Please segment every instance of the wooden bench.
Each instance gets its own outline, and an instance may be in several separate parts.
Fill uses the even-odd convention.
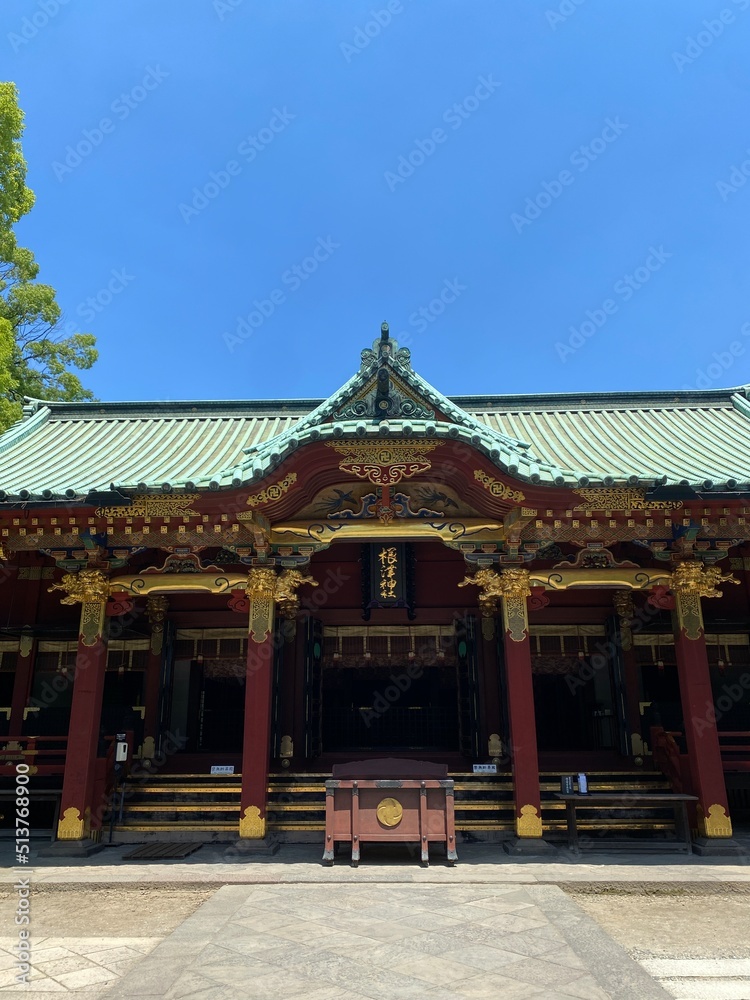
[[[602,841],[596,844],[587,844],[591,848],[607,849],[614,847],[627,847],[631,849],[664,850],[692,852],[692,844],[687,813],[687,803],[699,801],[696,796],[674,793],[607,793],[594,792],[585,794],[575,793],[570,794],[556,793],[557,797],[565,802],[568,840],[569,849],[579,853],[581,849],[578,833],[577,809],[603,806],[618,810],[652,808],[661,806],[673,808],[677,841],[651,841],[640,843],[630,841],[624,842]]]

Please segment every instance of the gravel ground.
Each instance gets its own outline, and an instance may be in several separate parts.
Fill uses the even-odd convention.
[[[634,886],[632,891],[622,892],[606,886],[576,887],[564,886],[565,891],[620,944],[636,959],[657,958],[685,959],[750,958],[750,895],[746,886],[699,887],[664,886],[645,889]]]
[[[70,888],[60,884],[59,886],[34,886],[31,899],[31,920],[34,937],[147,937],[153,935],[161,939],[174,930],[207,899],[216,891],[216,886],[189,889],[140,886]],[[16,904],[16,894],[4,888],[0,894],[0,926],[7,935],[13,927]]]

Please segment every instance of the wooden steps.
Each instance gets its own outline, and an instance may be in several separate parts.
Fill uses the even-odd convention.
[[[153,776],[148,782],[126,783],[122,822],[116,825],[116,830],[130,833],[193,832],[234,833],[239,825],[241,775],[178,774]],[[514,832],[513,780],[508,773],[492,776],[457,772],[450,775],[455,781],[456,830],[468,833]],[[289,833],[323,832],[325,824],[325,773],[269,775],[268,827],[270,831]],[[608,806],[593,806],[582,812],[578,826],[585,831],[635,830],[660,832],[674,829],[670,810],[662,808],[614,811]],[[590,791],[627,792],[669,791],[669,783],[661,773],[642,771],[593,771],[588,774]],[[565,827],[564,804],[554,796],[560,788],[560,774],[544,771],[540,776],[542,796],[542,818],[545,831],[562,832]]]

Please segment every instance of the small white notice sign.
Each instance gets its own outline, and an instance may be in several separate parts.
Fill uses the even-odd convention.
[[[497,765],[493,763],[489,763],[487,764],[473,764],[473,774],[497,774]]]
[[[211,775],[218,774],[226,774],[230,775],[234,774],[234,765],[212,765],[210,771]]]

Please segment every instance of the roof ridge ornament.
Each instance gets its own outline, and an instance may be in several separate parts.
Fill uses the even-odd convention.
[[[388,364],[407,369],[411,369],[411,351],[405,347],[399,347],[398,341],[391,338],[389,324],[385,321],[381,324],[380,337],[373,342],[372,348],[365,348],[361,353],[361,370],[368,372],[379,364],[383,365]]]

